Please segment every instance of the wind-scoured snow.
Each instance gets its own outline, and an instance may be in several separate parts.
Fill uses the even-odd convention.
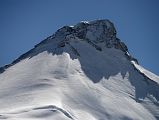
[[[159,91],[158,76],[155,75],[146,70],[136,63],[131,61],[134,59],[129,55],[126,46],[116,38],[116,32],[112,23],[107,20],[96,20],[98,21],[80,23],[71,27],[66,26],[57,31],[54,35],[48,38],[39,44],[30,52],[19,58],[17,62],[6,67],[0,75],[0,119],[13,120],[159,120]]]
[[[141,66],[137,64],[133,61],[132,62],[137,69],[146,76],[150,79],[153,80],[159,84],[159,76],[158,76],[151,72],[147,70]]]

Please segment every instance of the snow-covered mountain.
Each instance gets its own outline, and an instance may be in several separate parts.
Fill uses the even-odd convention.
[[[116,31],[114,25],[108,20],[95,20],[97,21],[85,22],[81,22],[73,26],[65,26],[60,29],[54,34],[35,46],[32,50],[24,54],[10,64],[0,68],[0,119],[13,120],[159,120],[159,77],[152,73],[146,70],[138,64],[137,60],[130,55],[125,44],[116,37]]]

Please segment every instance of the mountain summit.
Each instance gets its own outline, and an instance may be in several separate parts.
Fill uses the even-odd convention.
[[[45,120],[159,120],[159,77],[140,66],[137,60],[130,55],[127,47],[116,35],[116,31],[113,23],[108,20],[97,20],[88,22],[84,21],[72,26],[65,26],[56,31],[55,33],[38,44],[32,49],[18,58],[10,64],[0,68],[0,119],[15,120],[32,120],[36,119]]]

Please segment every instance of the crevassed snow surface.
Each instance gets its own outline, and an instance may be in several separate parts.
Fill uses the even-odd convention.
[[[75,37],[67,44],[61,46],[63,47],[58,47],[58,41],[54,40],[41,45],[34,49],[30,56],[10,67],[4,72],[0,74],[0,119],[13,120],[159,120],[159,90],[158,77],[146,71],[145,75],[150,76],[149,79],[139,72],[145,72],[145,71],[142,67],[127,59],[123,51],[113,48],[102,47],[102,51],[97,50],[84,40]]]

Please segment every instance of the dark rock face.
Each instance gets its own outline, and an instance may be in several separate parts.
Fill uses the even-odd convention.
[[[62,39],[65,39],[68,35],[72,35],[74,37],[78,37],[80,39],[86,40],[90,41],[90,43],[97,45],[102,43],[105,47],[110,48],[114,47],[114,48],[122,50],[123,52],[127,52],[128,51],[127,46],[116,37],[116,30],[113,24],[113,23],[108,20],[98,20],[94,21],[88,22],[83,22],[79,23],[72,27],[68,26],[65,26],[58,30],[55,34],[55,36],[61,36],[65,37]]]

